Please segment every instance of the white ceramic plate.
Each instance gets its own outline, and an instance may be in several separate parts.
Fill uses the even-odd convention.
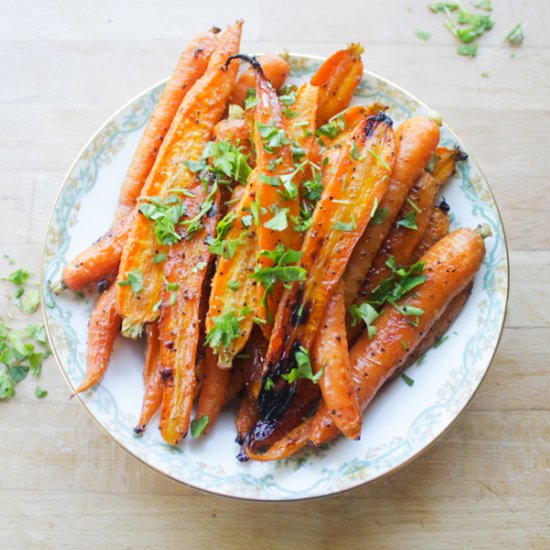
[[[132,431],[139,414],[143,392],[143,345],[121,338],[117,341],[109,369],[100,385],[79,398],[89,413],[112,438],[139,460],[179,482],[220,495],[261,500],[295,500],[329,495],[364,484],[396,470],[416,457],[446,430],[470,401],[486,373],[496,349],[503,326],[508,292],[508,257],[502,223],[489,186],[471,156],[460,165],[457,174],[441,191],[452,209],[452,225],[473,227],[482,222],[491,225],[494,236],[486,241],[487,253],[481,270],[476,278],[473,292],[463,311],[448,332],[449,338],[439,347],[430,351],[422,365],[412,365],[406,372],[416,383],[410,388],[400,377],[385,387],[366,412],[361,440],[357,442],[341,438],[323,450],[306,450],[297,456],[278,463],[240,463],[234,458],[239,449],[234,440],[234,410],[225,411],[209,436],[198,441],[187,439],[178,448],[163,444],[154,419],[143,437],[136,437]],[[114,214],[118,191],[141,135],[163,88],[162,83],[145,91],[115,114],[92,138],[72,165],[57,197],[48,226],[43,255],[43,291],[45,320],[53,352],[64,375],[73,390],[84,376],[88,318],[96,296],[64,294],[55,298],[47,283],[59,279],[64,264],[108,229]],[[353,101],[367,104],[376,101],[386,104],[396,125],[414,114],[428,113],[427,107],[397,86],[371,73],[366,73]],[[322,60],[311,56],[291,55],[291,83],[301,83],[313,75]],[[463,145],[447,127],[442,126],[443,145]]]

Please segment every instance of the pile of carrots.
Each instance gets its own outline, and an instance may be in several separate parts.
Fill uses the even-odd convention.
[[[484,256],[486,228],[449,230],[448,204],[437,204],[438,192],[464,157],[460,150],[440,147],[440,126],[425,116],[414,116],[395,129],[384,105],[348,106],[363,74],[362,47],[355,43],[328,58],[309,82],[297,87],[285,83],[291,69],[284,56],[268,54],[258,59],[239,54],[242,21],[220,33],[217,29],[196,36],[183,52],[146,129],[121,188],[115,219],[110,231],[65,266],[61,286],[76,292],[95,283],[102,290],[89,322],[87,373],[76,392],[87,391],[102,380],[118,333],[133,339],[146,334],[143,405],[135,433],[142,433],[159,409],[161,437],[175,446],[190,432],[196,438],[211,431],[224,405],[239,398],[236,428],[240,459],[275,460],[287,457],[307,445],[322,445],[340,434],[359,439],[363,412],[382,385],[413,362],[443,335],[464,306]]]

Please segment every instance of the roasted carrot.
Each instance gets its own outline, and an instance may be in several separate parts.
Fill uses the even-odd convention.
[[[362,423],[362,416],[355,396],[354,383],[352,379],[346,334],[345,319],[346,313],[343,300],[343,281],[340,280],[327,307],[325,318],[321,325],[312,349],[312,364],[315,375],[322,369],[322,374],[319,383],[323,399],[337,426],[344,435],[351,439],[359,439]]]
[[[204,370],[202,388],[199,397],[195,418],[200,419],[204,417],[208,417],[208,422],[202,433],[206,435],[215,423],[227,398],[229,385],[231,380],[232,374],[231,370],[218,368],[218,359],[211,348],[207,347],[205,354]]]
[[[145,357],[144,377],[145,389],[140,416],[138,423],[134,430],[137,435],[143,433],[152,417],[159,408],[162,401],[163,383],[160,371],[160,361],[159,363],[160,347],[159,336],[157,322],[149,324],[146,328],[147,342]]]
[[[450,219],[447,211],[449,206],[444,202],[443,202],[434,209],[429,225],[421,241],[416,248],[411,259],[410,263],[415,263],[437,242],[445,236],[449,232],[450,224]]]
[[[323,193],[315,209],[312,226],[306,235],[300,265],[307,275],[304,282],[294,282],[289,290],[283,296],[269,344],[263,378],[264,385],[258,397],[262,420],[276,421],[282,417],[294,397],[295,384],[289,384],[281,377],[297,367],[296,353],[302,348],[309,352],[328,301],[343,272],[355,243],[364,230],[371,216],[374,205],[380,201],[386,190],[393,163],[394,147],[394,138],[390,120],[382,113],[363,122],[343,149],[334,172],[325,183]],[[272,381],[269,388],[264,387],[268,378]]]
[[[399,375],[401,371],[406,369],[417,361],[444,337],[450,327],[462,310],[468,299],[472,290],[472,282],[467,287],[454,297],[446,308],[441,316],[423,338],[416,349],[405,361],[399,371],[394,374],[394,377]]]
[[[196,374],[195,369],[198,342],[201,328],[200,318],[201,300],[207,272],[212,259],[206,240],[213,237],[218,219],[216,215],[209,215],[204,219],[202,229],[191,238],[180,242],[172,246],[166,263],[159,326],[161,373],[165,382],[163,392],[163,401],[160,425],[162,437],[167,443],[175,445],[186,436],[189,425],[191,410],[196,391]],[[212,206],[212,212],[219,212],[219,192]],[[194,192],[196,197],[200,197],[200,192],[207,193],[199,183]]]
[[[75,391],[75,395],[89,389],[100,381],[108,366],[113,347],[121,325],[121,318],[116,310],[115,299],[115,288],[112,284],[110,288],[101,294],[89,320],[88,327],[88,348],[87,367],[86,374],[84,379]]]
[[[433,165],[432,174],[436,180],[437,180],[441,183],[447,181],[455,172],[457,162],[467,159],[467,155],[458,147],[451,149],[444,147],[437,147],[432,160]]]
[[[165,87],[137,148],[120,191],[115,219],[110,231],[68,263],[63,270],[62,279],[65,286],[74,291],[79,291],[90,283],[97,282],[116,270],[119,264],[122,250],[132,220],[135,215],[134,208],[139,195],[151,170],[162,142],[183,99],[191,87],[202,75],[206,69],[210,57],[218,42],[217,36],[212,31],[198,35],[190,42],[181,55],[175,70]]]
[[[224,404],[226,404],[230,402],[236,398],[244,388],[244,375],[242,362],[238,362],[231,370],[231,377],[228,385],[226,394]]]
[[[251,204],[255,201],[257,182],[256,175],[253,171],[235,211],[228,213],[224,219],[226,227],[229,226],[224,237],[224,247],[218,261],[212,283],[206,322],[207,335],[212,335],[218,324],[225,320],[238,323],[238,330],[229,341],[217,341],[209,338],[209,344],[218,356],[218,368],[231,369],[233,359],[244,347],[252,330],[258,305],[256,287],[257,283],[250,278],[255,269],[257,252],[257,237],[252,221]]]
[[[411,188],[421,175],[440,139],[440,132],[439,127],[425,116],[415,116],[401,124],[396,131],[396,145],[395,162],[387,193],[378,204],[377,213],[357,243],[354,249],[344,275],[345,287],[345,301],[346,307],[352,304],[365,279],[372,262],[394,223],[403,204]]]
[[[197,206],[203,207],[208,204],[196,173],[192,171],[188,163],[200,161],[204,147],[211,137],[215,125],[224,113],[238,67],[235,62],[226,67],[226,60],[239,49],[242,22],[238,22],[222,33],[218,46],[211,57],[206,72],[193,86],[182,102],[168,134],[163,142],[153,168],[140,198],[143,203],[155,196],[166,200],[174,189],[182,190],[191,198],[186,198],[187,213],[179,220],[180,224],[192,226],[189,215]],[[167,254],[168,242],[164,239],[158,240],[152,220],[140,213],[134,221],[122,254],[118,279],[117,306],[124,318],[123,334],[132,338],[139,335],[142,324],[155,320],[158,314],[156,307],[161,297],[164,266],[162,262],[155,263],[154,258],[159,254]],[[133,285],[120,286],[133,273],[142,279],[138,293]],[[177,244],[183,246],[191,236],[188,232]],[[200,221],[193,225],[199,227]]]
[[[262,68],[265,75],[275,90],[280,90],[286,81],[290,72],[290,66],[287,60],[281,56],[273,53],[269,53],[259,57],[258,61]],[[256,88],[256,72],[252,67],[248,67],[239,77],[234,87],[230,97],[230,103],[238,105],[242,107],[250,90]]]
[[[405,266],[409,265],[413,252],[421,241],[430,222],[434,206],[435,198],[439,188],[436,181],[431,174],[425,172],[407,197],[407,201],[400,211],[397,222],[391,229],[387,239],[382,246],[369,271],[363,285],[356,299],[356,303],[368,299],[373,291],[379,284],[390,276],[392,272],[388,263],[391,257],[398,266]]]
[[[312,78],[310,83],[320,88],[319,103],[317,111],[317,125],[320,126],[347,107],[353,95],[363,76],[363,64],[361,58],[364,48],[359,44],[350,44],[347,49],[338,51],[326,60]]]
[[[249,394],[246,392],[242,399],[236,418],[236,426],[237,434],[236,441],[240,444],[244,443],[245,438],[247,434],[253,427],[259,419],[259,413],[256,400]]]
[[[407,360],[443,313],[451,301],[468,286],[481,266],[485,252],[483,232],[462,228],[446,236],[433,246],[421,259],[424,264],[425,281],[397,303],[398,308],[387,304],[374,324],[377,333],[370,339],[367,333],[363,334],[350,351],[350,357],[354,379],[358,386],[357,397],[362,410],[366,408],[381,387]],[[325,406],[321,405],[315,416],[315,423],[322,428],[316,433],[311,432],[311,439],[318,445],[326,442],[337,435],[338,430]],[[402,314],[408,308],[419,308],[423,313],[417,316],[414,323],[409,322],[411,318]]]

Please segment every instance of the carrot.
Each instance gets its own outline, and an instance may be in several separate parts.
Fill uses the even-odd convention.
[[[404,370],[416,362],[435,345],[440,341],[462,310],[472,291],[472,282],[467,287],[454,297],[446,308],[441,316],[420,342],[418,346],[415,350],[407,359],[403,364],[399,371],[394,374],[394,377],[398,376],[402,370]]]
[[[347,107],[353,95],[363,76],[363,64],[361,58],[364,48],[359,44],[350,44],[347,49],[338,51],[326,60],[311,79],[311,84],[320,87],[319,103],[317,113],[317,126],[323,125],[331,118]]]
[[[160,353],[160,346],[158,324],[155,322],[146,326],[147,342],[145,357],[144,379],[145,389],[140,417],[134,431],[138,435],[143,433],[152,417],[159,408],[162,401],[163,385],[162,377],[160,371],[159,357]]]
[[[113,284],[110,288],[101,294],[95,307],[90,317],[88,328],[88,346],[87,369],[84,379],[75,391],[75,395],[89,389],[100,381],[108,366],[113,347],[121,325],[121,318],[117,312],[115,304],[115,287]]]
[[[437,147],[434,153],[433,162],[434,164],[432,174],[437,181],[441,184],[448,180],[455,172],[456,162],[467,159],[467,155],[457,147],[452,149],[441,147]]]
[[[327,307],[326,316],[318,332],[312,351],[312,364],[315,375],[322,369],[322,375],[319,382],[323,399],[337,426],[344,435],[351,439],[359,439],[362,423],[362,416],[355,395],[351,373],[345,324],[345,317],[346,313],[343,300],[343,281],[340,280]]]
[[[257,252],[257,238],[252,220],[251,205],[255,200],[257,183],[255,171],[251,175],[237,207],[233,212],[229,212],[224,219],[226,227],[230,226],[223,238],[223,246],[212,282],[206,325],[207,335],[213,335],[216,329],[224,320],[238,324],[238,329],[231,339],[218,342],[207,336],[210,345],[218,356],[218,367],[224,369],[231,368],[233,359],[244,347],[253,328],[254,316],[258,308],[256,282],[250,279],[250,275],[254,272]]]
[[[202,387],[197,406],[195,417],[197,420],[205,417],[209,420],[202,433],[206,435],[215,423],[227,398],[230,383],[233,371],[225,369],[220,369],[217,364],[218,360],[212,349],[207,346],[205,355],[204,370]]]
[[[393,164],[394,138],[390,120],[383,113],[364,121],[343,149],[334,172],[325,183],[323,193],[315,209],[312,226],[306,235],[300,265],[306,275],[305,282],[294,282],[281,301],[266,358],[263,378],[264,386],[260,392],[259,401],[262,420],[278,421],[294,398],[295,384],[289,384],[281,377],[297,366],[296,353],[302,348],[309,352],[328,301],[343,272],[354,245],[368,223],[374,206],[385,193]],[[269,389],[265,387],[268,377],[271,381]]]
[[[358,386],[357,396],[362,411],[366,408],[380,388],[407,360],[443,313],[452,300],[470,284],[481,265],[485,252],[485,248],[482,235],[484,230],[475,231],[465,228],[461,228],[446,236],[430,249],[422,258],[426,280],[406,296],[397,302],[398,309],[389,304],[384,307],[379,317],[374,323],[377,332],[371,340],[366,332],[350,350],[353,377]],[[315,416],[314,422],[323,427],[319,432],[311,435],[311,439],[321,445],[336,436],[338,431],[327,408],[321,405]],[[413,324],[411,318],[402,314],[403,310],[410,307],[422,309],[423,313],[418,316]]]
[[[201,329],[200,317],[201,299],[209,264],[212,260],[206,241],[214,236],[217,219],[216,215],[210,215],[203,222],[203,228],[190,239],[181,241],[171,247],[165,270],[165,279],[159,323],[159,337],[161,342],[160,357],[163,379],[165,379],[160,427],[162,437],[167,443],[175,445],[186,436],[189,425],[191,410],[196,391],[196,375],[195,368],[198,342]],[[212,206],[213,212],[219,212],[219,192]],[[199,185],[195,192],[197,197],[203,186]]]
[[[199,205],[201,214],[211,203],[213,197],[205,197],[201,183],[187,163],[200,161],[204,147],[212,135],[214,127],[224,113],[229,95],[239,67],[234,63],[225,68],[227,59],[239,49],[242,22],[238,22],[220,35],[219,44],[211,57],[207,70],[185,97],[160,150],[150,175],[140,197],[142,204],[151,201],[151,197],[160,197],[165,201],[175,189],[182,190],[192,198],[186,198],[187,216],[191,213],[201,218],[194,210]],[[144,215],[138,215],[134,221],[122,254],[118,278],[117,307],[124,318],[123,334],[130,337],[139,336],[143,323],[154,321],[158,314],[156,307],[161,296],[164,264],[154,262],[155,255],[168,253],[168,244],[178,240],[170,236],[170,242],[165,238],[158,240],[155,234],[153,221]],[[142,283],[137,293],[134,285],[119,286],[133,274],[142,276]],[[184,221],[181,217],[178,224],[198,228],[201,220],[193,222],[191,217]],[[192,235],[187,231],[186,238],[178,242],[182,247]]]
[[[246,347],[244,351],[249,357],[245,364],[244,369],[245,384],[248,393],[256,400],[259,394],[261,388],[262,368],[265,355],[267,350],[268,342],[260,328],[257,325],[252,331]]]
[[[228,385],[224,403],[224,405],[232,401],[239,395],[243,388],[245,383],[244,378],[243,366],[241,362],[238,362],[231,370],[231,377]]]
[[[434,207],[435,197],[439,189],[436,181],[431,174],[425,173],[413,188],[398,216],[397,224],[393,226],[386,240],[372,264],[364,283],[356,299],[356,303],[368,299],[375,288],[393,273],[387,263],[393,258],[395,265],[404,266],[408,265],[415,249],[421,241],[429,224]],[[405,226],[397,225],[404,222]]]
[[[117,269],[128,230],[135,215],[133,211],[137,199],[151,170],[162,142],[183,99],[196,80],[200,78],[206,69],[210,57],[218,42],[217,36],[212,31],[196,36],[187,46],[181,55],[173,74],[165,87],[141,138],[120,191],[115,219],[110,231],[66,265],[62,274],[62,281],[66,287],[74,291],[79,291],[90,283],[97,282]]]
[[[447,210],[448,206],[446,203],[442,203],[434,209],[430,222],[422,240],[416,248],[411,259],[411,263],[415,263],[437,242],[449,232],[450,224],[450,219]]]
[[[377,214],[368,226],[356,245],[344,275],[345,287],[345,301],[346,307],[352,304],[360,288],[377,253],[392,227],[405,200],[411,188],[421,175],[440,139],[440,132],[439,127],[425,116],[415,116],[401,124],[396,131],[396,143],[395,162],[387,193],[379,203],[377,210]]]
[[[253,397],[247,393],[243,397],[237,414],[236,421],[237,436],[236,439],[237,443],[243,444],[247,434],[253,427],[259,419],[259,413],[257,403]]]
[[[266,76],[275,90],[279,91],[286,81],[290,72],[290,66],[287,60],[281,56],[273,53],[268,53],[259,57],[258,61]],[[256,72],[251,66],[239,76],[230,97],[230,103],[243,107],[246,98],[250,90],[256,88]]]

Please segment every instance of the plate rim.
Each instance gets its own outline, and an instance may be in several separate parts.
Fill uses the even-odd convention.
[[[45,226],[40,258],[40,291],[41,313],[49,345],[55,362],[70,390],[93,421],[107,436],[134,459],[158,473],[184,486],[209,495],[242,501],[267,503],[311,501],[342,494],[376,482],[401,470],[429,450],[448,433],[470,404],[480,389],[493,363],[503,336],[508,309],[510,290],[510,256],[506,231],[501,213],[492,188],[475,156],[470,152],[461,139],[442,117],[442,125],[474,162],[489,192],[502,232],[506,270],[504,299],[502,316],[495,345],[484,371],[474,390],[447,426],[426,445],[419,449],[406,460],[390,469],[378,474],[367,480],[360,481],[345,488],[339,488],[322,494],[285,498],[286,497],[264,498],[229,494],[198,486],[188,481],[184,481],[164,471],[142,458],[115,437],[100,421],[86,404],[80,394],[75,394],[75,388],[69,378],[55,347],[50,333],[46,311],[46,298],[44,290],[45,280],[45,260],[48,235],[60,197],[74,168],[86,150],[109,123],[141,97],[168,81],[168,76],[144,89],[130,99],[110,115],[97,129],[85,143],[73,159],[60,184],[52,204]],[[412,99],[429,112],[439,114],[414,95],[392,81],[370,70],[363,70],[363,77],[373,77],[389,85]],[[328,57],[311,54],[284,51],[289,58],[304,58],[322,62]],[[255,56],[263,55],[263,51],[249,54]]]

